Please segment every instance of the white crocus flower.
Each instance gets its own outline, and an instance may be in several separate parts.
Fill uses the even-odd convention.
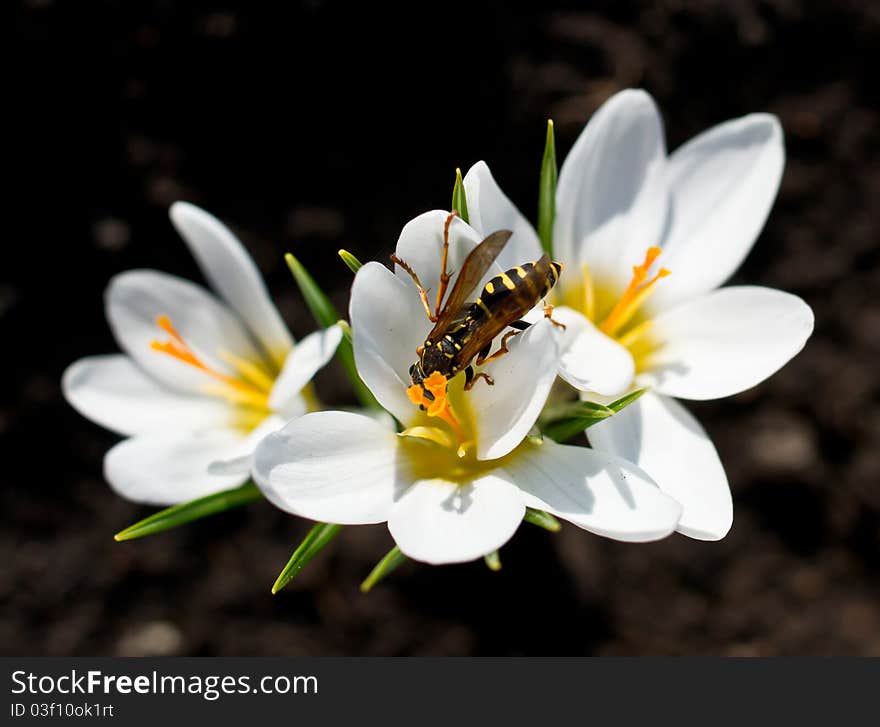
[[[157,271],[133,270],[114,276],[104,296],[107,316],[117,342],[126,354],[95,356],[76,361],[63,374],[64,397],[83,415],[127,438],[107,452],[104,463],[105,478],[120,495],[137,502],[160,505],[181,503],[238,485],[249,479],[249,457],[261,437],[308,409],[306,383],[333,355],[343,332],[336,326],[311,334],[296,345],[271,300],[255,264],[236,237],[218,219],[191,204],[177,202],[170,209],[171,218],[218,297],[192,282]],[[208,474],[209,464],[227,462],[214,468],[222,474]]]
[[[652,389],[621,413],[587,430],[591,444],[637,463],[669,494],[685,506],[678,530],[694,538],[720,540],[732,526],[733,508],[725,473],[713,444],[698,422],[674,398],[702,400],[726,397],[753,387],[774,373],[800,351],[813,329],[813,312],[800,298],[777,290],[753,286],[719,287],[733,274],[751,248],[764,223],[778,188],[784,164],[783,133],[774,115],[753,114],[712,127],[667,157],[661,119],[652,98],[642,91],[630,90],[617,94],[596,112],[567,157],[559,175],[553,241],[555,258],[567,266],[554,295],[557,319],[567,324],[559,376],[581,391],[613,396],[638,385]],[[469,171],[464,181],[471,223],[480,232],[504,226],[516,230],[519,257],[528,258],[541,254],[538,236],[497,185],[483,161]]]
[[[509,343],[509,353],[481,368],[494,378],[494,387],[479,379],[470,391],[464,391],[462,375],[449,382],[436,372],[424,382],[435,396],[423,412],[414,403],[418,387],[412,389],[408,371],[431,326],[423,309],[416,286],[402,269],[392,272],[381,263],[369,262],[357,273],[352,289],[350,309],[355,359],[361,377],[384,408],[406,428],[398,435],[368,417],[339,411],[311,413],[293,421],[261,442],[254,457],[254,478],[269,500],[288,512],[316,520],[344,524],[386,523],[401,552],[417,560],[438,564],[473,560],[502,546],[516,530],[527,506],[548,511],[585,529],[620,540],[643,541],[664,537],[675,529],[681,505],[662,493],[640,469],[615,455],[528,437],[553,383],[559,356],[551,324],[543,318]],[[442,230],[449,213],[436,210],[419,216],[404,227],[395,253],[412,267],[423,282],[436,290],[441,270]],[[464,259],[482,237],[457,218],[450,227],[449,271],[459,271]]]

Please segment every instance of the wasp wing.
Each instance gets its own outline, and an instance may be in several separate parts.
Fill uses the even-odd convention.
[[[462,309],[468,301],[469,297],[485,275],[506,244],[513,233],[508,230],[499,230],[489,235],[475,247],[465,259],[451,291],[447,297],[436,323],[428,336],[428,340],[433,340],[436,333],[445,331],[459,315]]]

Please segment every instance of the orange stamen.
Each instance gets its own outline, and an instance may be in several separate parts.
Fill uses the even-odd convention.
[[[234,398],[244,403],[254,403],[265,405],[266,397],[266,392],[242,379],[222,373],[203,362],[187,343],[182,336],[173,325],[169,317],[165,315],[158,315],[155,321],[156,325],[170,336],[170,340],[165,341],[153,340],[150,345],[152,349],[170,356],[207,374],[239,393]]]
[[[429,417],[438,417],[447,423],[453,430],[460,441],[464,441],[465,434],[452,409],[447,396],[447,377],[435,371],[423,381],[421,385],[416,384],[407,388],[406,392],[408,397],[414,404],[424,407]],[[426,391],[433,395],[433,400],[428,399],[425,395]]]
[[[653,278],[647,279],[649,270],[662,251],[660,247],[650,247],[647,251],[643,263],[633,267],[633,276],[626,290],[612,310],[599,326],[600,330],[611,336],[626,325],[639,308],[652,293],[655,285],[658,280],[669,275],[670,271],[662,267]]]

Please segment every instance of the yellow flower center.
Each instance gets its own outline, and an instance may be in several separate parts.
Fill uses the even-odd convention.
[[[460,445],[459,449],[462,450],[467,439],[464,430],[449,401],[447,377],[436,371],[422,381],[422,385],[416,384],[409,387],[406,391],[408,397],[416,405],[424,408],[427,416],[439,418],[450,426]],[[430,438],[437,442],[435,435],[423,438]],[[424,429],[423,426],[410,429]],[[431,399],[425,394],[431,394]]]
[[[236,374],[232,375],[217,370],[206,363],[199,357],[176,329],[167,315],[159,315],[155,321],[157,326],[170,337],[165,341],[153,340],[150,345],[152,349],[169,356],[200,371],[213,379],[218,383],[208,383],[201,388],[204,394],[220,397],[246,410],[242,415],[241,428],[248,430],[252,429],[270,413],[268,402],[274,382],[273,378],[264,370],[262,364],[251,362],[223,350],[217,351],[217,356],[234,370]]]
[[[641,370],[654,346],[646,335],[653,322],[641,315],[642,306],[655,290],[658,282],[669,275],[670,271],[662,267],[649,279],[649,271],[662,252],[660,247],[649,247],[641,264],[633,266],[632,278],[623,293],[616,300],[610,290],[595,280],[588,266],[583,264],[581,285],[568,289],[563,298],[563,303],[581,311],[588,318],[596,324],[600,330],[630,350],[636,362],[637,370]]]
[[[414,424],[400,433],[406,463],[415,479],[424,480],[439,479],[464,485],[478,477],[516,458],[537,445],[527,438],[511,452],[497,460],[481,460],[477,458],[475,417],[468,401],[462,375],[449,380],[437,371],[424,380],[423,385],[412,385],[406,391],[412,403],[425,408],[415,420]],[[430,399],[425,392],[435,398]]]

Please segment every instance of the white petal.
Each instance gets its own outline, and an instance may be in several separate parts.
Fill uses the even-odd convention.
[[[278,311],[272,303],[263,280],[253,260],[233,233],[213,215],[189,203],[177,202],[171,206],[169,214],[172,222],[190,249],[205,277],[216,292],[237,312],[277,367],[281,367],[293,341]]]
[[[484,380],[477,381],[468,396],[477,428],[477,457],[482,460],[503,457],[518,445],[533,426],[545,402],[556,375],[559,361],[558,348],[550,321],[542,320],[508,342],[509,353],[481,368],[494,379],[495,384],[489,387]]]
[[[512,230],[513,235],[497,259],[499,266],[504,270],[538,259],[543,254],[537,234],[531,225],[502,191],[494,179],[487,164],[481,160],[470,168],[463,180],[467,201],[470,224],[483,238],[500,229]]]
[[[408,372],[409,368],[417,359],[416,348],[423,343],[432,325],[426,316],[414,289],[378,262],[369,262],[358,271],[352,287],[350,302],[350,318],[352,327],[354,356],[359,375],[382,406],[405,424],[416,415],[417,410],[406,396],[406,389],[411,383]]]
[[[694,138],[669,157],[668,176],[672,202],[671,222],[663,245],[664,253],[660,262],[673,273],[663,281],[649,303],[651,309],[661,311],[676,303],[715,289],[731,276],[748,253],[761,230],[774,200],[782,175],[785,154],[782,129],[776,117],[768,114],[753,114],[714,127]]]
[[[588,429],[587,434],[592,445],[600,450],[614,453],[635,463],[651,476],[662,490],[683,505],[683,511],[677,530],[684,534],[701,540],[717,540],[724,537],[732,526],[733,510],[731,495],[723,466],[711,441],[698,422],[679,404],[671,399],[648,392],[619,413]]]
[[[246,442],[240,449],[248,453],[226,459],[212,461],[208,466],[208,474],[221,475],[249,475],[253,468],[254,452],[261,441],[268,435],[280,430],[285,424],[285,420],[278,415],[270,415],[247,435]],[[303,410],[298,416],[306,412]]]
[[[141,370],[129,357],[122,355],[85,357],[68,367],[62,378],[62,387],[66,400],[83,415],[95,422],[122,435],[131,435],[155,431],[184,430],[223,427],[232,423],[234,410],[223,401],[200,396],[183,395],[166,388]]]
[[[435,306],[442,264],[443,230],[449,213],[440,209],[419,215],[404,226],[396,246],[395,254],[414,270],[425,289],[430,291],[429,301],[433,310]],[[484,237],[456,216],[451,222],[449,229],[449,245],[446,271],[453,276],[448,288],[449,293],[465,258]],[[400,266],[395,266],[395,274],[409,286],[413,294],[417,289],[411,277]],[[503,270],[495,262],[484,278],[483,283]],[[421,315],[426,318],[424,311]]]
[[[677,306],[654,319],[650,335],[657,340],[659,349],[646,360],[646,370],[638,376],[639,385],[653,385],[658,392],[680,398],[702,400],[729,396],[753,387],[773,374],[801,350],[813,330],[814,318],[810,307],[796,296],[768,288],[743,286],[723,288]]]
[[[134,270],[113,277],[105,295],[105,305],[109,323],[120,346],[148,373],[166,385],[188,391],[200,391],[203,385],[217,382],[196,368],[151,348],[151,341],[168,341],[169,335],[157,326],[156,318],[166,314],[186,342],[208,366],[225,373],[233,373],[217,354],[222,351],[257,363],[262,360],[239,321],[229,309],[201,287],[177,277],[151,270]]]
[[[569,275],[570,280],[578,279],[580,263],[588,262],[594,275],[616,286],[624,286],[631,276],[631,266],[640,263],[646,249],[659,241],[667,213],[668,199],[664,174],[666,153],[661,119],[652,98],[641,90],[625,90],[613,96],[595,113],[567,156],[560,172],[557,193],[557,211],[554,228],[554,257],[575,268]],[[564,275],[561,282],[564,287],[567,281]]]
[[[298,342],[287,358],[270,394],[269,405],[272,410],[284,413],[288,412],[292,403],[297,408],[294,400],[299,399],[299,394],[302,389],[314,376],[323,367],[332,359],[343,335],[342,329],[336,324],[325,329],[313,332]]]
[[[464,485],[441,480],[421,480],[409,488],[391,511],[388,525],[395,542],[403,553],[413,559],[433,564],[457,563],[476,559],[499,548],[511,538],[521,522],[525,509],[517,489],[506,481],[490,473]]]
[[[630,462],[607,452],[558,444],[546,438],[541,445],[533,445],[503,467],[522,491],[527,506],[550,512],[596,534],[623,541],[642,542],[663,538],[675,531],[682,510],[681,505],[672,498],[662,493],[646,472]]]
[[[106,455],[104,461],[104,475],[114,490],[127,499],[141,503],[157,505],[170,505],[182,503],[240,485],[248,479],[247,474],[236,473],[221,476],[209,474],[208,468],[211,462],[241,456],[247,453],[249,445],[246,437],[232,429],[219,429],[195,433],[167,432],[154,432],[135,436],[116,445]]]
[[[214,475],[249,475],[253,464],[253,453],[232,459],[211,462],[208,467],[209,474]]]
[[[560,347],[561,353],[559,376],[572,386],[582,391],[589,391],[609,396],[621,393],[631,384],[635,371],[635,364],[628,350],[603,333],[590,321],[578,312],[566,307],[556,307],[553,314],[553,318],[567,327],[560,335]]]
[[[288,512],[315,520],[343,524],[365,524],[385,521],[395,500],[412,481],[406,479],[398,457],[398,437],[372,418],[345,412],[327,411],[308,414],[290,422],[280,431],[263,439],[255,452],[253,473],[255,480],[268,499],[278,507]]]

